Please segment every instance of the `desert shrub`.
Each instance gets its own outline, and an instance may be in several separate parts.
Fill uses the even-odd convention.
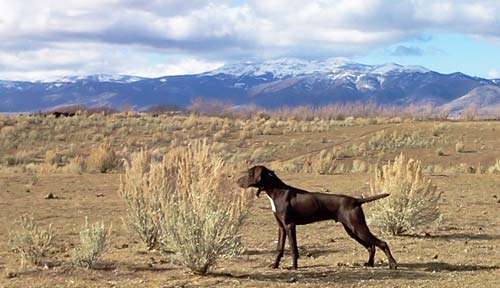
[[[98,171],[102,173],[105,173],[117,168],[120,164],[120,159],[115,152],[109,142],[105,142],[100,145],[92,151],[88,158],[88,166],[91,170]]]
[[[161,164],[167,175],[162,181],[166,181],[166,195],[163,210],[165,214],[164,231],[181,264],[196,273],[205,274],[216,262],[219,258],[232,256],[240,252],[240,230],[247,211],[249,201],[247,197],[252,193],[244,194],[236,192],[235,181],[234,177],[230,177],[235,169],[226,164],[218,154],[212,152],[212,147],[204,140],[197,140],[192,142],[186,147],[181,147],[170,152]]]
[[[425,135],[424,131],[414,131],[410,132],[400,131],[393,131],[392,133],[384,130],[376,132],[368,141],[367,149],[373,151],[387,151],[405,147],[429,147],[435,144],[435,140],[427,135]]]
[[[75,174],[81,174],[84,172],[86,165],[85,167],[85,162],[81,156],[79,156],[72,158],[63,168],[62,166],[62,171],[66,173]]]
[[[127,214],[126,225],[129,231],[139,237],[145,245],[148,250],[157,248],[161,240],[161,227],[163,220],[162,201],[162,195],[166,193],[165,170],[158,165],[152,165],[150,155],[144,150],[132,155],[131,163],[126,165],[124,174],[120,179],[119,194],[125,201]]]
[[[9,244],[11,248],[20,258],[21,266],[25,267],[28,262],[34,265],[40,265],[49,252],[53,249],[53,240],[55,233],[50,224],[47,229],[41,229],[35,222],[33,215],[24,215],[19,218],[16,227],[11,230],[9,234]]]
[[[421,162],[413,159],[406,160],[401,153],[395,160],[393,164],[389,162],[380,169],[376,169],[375,177],[370,182],[370,190],[372,195],[384,193],[390,193],[389,197],[375,202],[370,205],[371,209],[371,214],[368,220],[379,228],[383,232],[398,235],[414,230],[418,227],[435,222],[440,218],[439,203],[442,194],[437,192],[437,187],[432,184],[431,180],[422,175]]]
[[[356,173],[356,172],[360,172],[362,173],[366,172],[370,169],[369,165],[370,164],[365,161],[357,159],[354,159],[352,163],[352,167],[351,172]]]
[[[488,169],[488,173],[492,174],[493,173],[500,173],[500,158],[498,158],[497,160],[496,158],[494,165],[490,166]]]
[[[455,150],[457,153],[461,153],[465,152],[465,146],[463,142],[457,142],[455,146]]]
[[[336,165],[336,150],[330,149],[332,150],[323,149],[317,154],[307,158],[304,162],[303,171],[305,173],[331,174],[335,173]]]
[[[436,151],[437,156],[444,156],[445,154],[444,149],[442,148],[438,148]]]
[[[77,249],[73,251],[72,260],[73,264],[79,266],[84,267],[88,269],[92,268],[98,260],[106,251],[109,243],[110,237],[110,229],[106,230],[103,222],[99,223],[89,224],[87,216],[85,219],[85,224],[83,228],[79,233],[80,237],[80,245]]]
[[[447,124],[443,123],[439,123],[439,124],[433,126],[432,131],[433,136],[439,137],[440,136],[445,132],[448,128]]]

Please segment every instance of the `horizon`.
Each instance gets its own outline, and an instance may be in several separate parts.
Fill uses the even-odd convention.
[[[295,1],[276,0],[271,2],[234,0],[190,1],[160,0],[148,3],[132,0],[77,1],[69,0],[62,3],[44,0],[15,2],[0,0],[0,34],[4,40],[0,44],[0,80],[48,81],[69,77],[101,74],[110,75],[128,75],[149,78],[176,75],[197,74],[214,70],[224,65],[249,61],[260,62],[282,58],[294,58],[319,61],[329,58],[342,57],[354,62],[370,65],[380,65],[395,63],[405,66],[420,66],[444,74],[459,72],[472,76],[489,79],[500,79],[500,2],[492,0],[476,1],[402,1],[398,2],[370,0],[358,1]]]

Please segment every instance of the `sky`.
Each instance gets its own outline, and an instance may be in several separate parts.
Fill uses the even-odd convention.
[[[97,74],[123,74],[150,77],[199,73],[215,69],[227,63],[268,60],[285,57],[319,60],[335,57],[343,57],[365,64],[381,64],[393,62],[405,65],[420,65],[442,73],[460,72],[486,78],[500,78],[500,0],[471,1],[465,0],[305,0],[216,0],[212,1],[190,0],[63,0],[0,0],[0,80],[54,80],[65,76]]]

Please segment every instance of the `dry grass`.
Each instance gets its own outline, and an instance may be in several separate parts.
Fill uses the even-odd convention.
[[[153,116],[137,113],[80,115],[64,119],[18,116],[0,118],[0,220],[10,227],[11,220],[31,211],[36,211],[38,227],[45,227],[53,222],[58,232],[54,250],[42,262],[49,268],[31,267],[10,278],[0,277],[0,287],[115,286],[121,287],[198,286],[284,287],[290,285],[287,281],[294,277],[296,287],[325,287],[333,283],[340,287],[367,285],[375,287],[395,287],[426,286],[430,281],[440,287],[497,287],[500,223],[496,214],[498,207],[498,163],[500,130],[496,121],[460,122],[412,121],[408,116],[377,118],[346,117],[342,120],[328,119],[319,116],[306,119],[251,114],[244,118],[209,117],[197,115]],[[422,162],[422,177],[430,177],[444,192],[439,211],[445,216],[439,226],[430,226],[407,237],[386,237],[402,269],[391,273],[377,258],[374,270],[356,266],[365,259],[358,244],[347,236],[341,226],[328,221],[302,226],[298,234],[302,258],[299,273],[288,271],[290,261],[283,262],[285,269],[271,270],[266,268],[273,258],[276,235],[276,224],[266,197],[257,199],[239,233],[245,253],[233,258],[219,258],[209,271],[208,278],[185,273],[185,268],[162,251],[144,251],[144,244],[122,225],[122,217],[127,218],[127,204],[117,192],[125,169],[115,169],[116,173],[94,173],[85,167],[81,173],[73,173],[72,162],[77,156],[84,161],[101,142],[113,139],[113,149],[120,158],[133,159],[131,155],[145,147],[150,148],[151,162],[159,165],[170,151],[199,138],[206,138],[218,155],[229,163],[246,162],[245,168],[251,167],[253,161],[278,168],[285,183],[309,190],[356,195],[369,194],[369,181],[376,166],[393,159],[401,152]],[[84,214],[106,221],[114,227],[105,263],[92,270],[68,269],[72,249],[79,244],[78,235]],[[394,146],[384,152],[369,149],[368,142],[380,130],[405,135],[419,132],[411,142],[431,144]],[[303,173],[304,158],[319,155],[323,149],[337,156],[333,174]],[[18,266],[18,254],[12,253],[8,243],[8,233],[0,233],[0,271],[2,275]],[[46,163],[47,151],[60,155],[60,162]],[[171,241],[161,240],[158,248],[174,251]],[[464,143],[468,153],[454,153],[457,141]],[[438,158],[436,152],[441,147],[447,154]],[[43,200],[48,193],[53,193],[57,199]],[[215,141],[212,135],[223,130],[220,138]],[[367,211],[379,201],[365,205]],[[6,162],[7,158],[15,159],[10,167]],[[38,173],[44,165],[48,173]]]
[[[401,235],[435,222],[440,219],[441,215],[439,208],[441,193],[437,192],[437,188],[430,179],[423,176],[422,173],[421,162],[413,159],[406,160],[402,153],[394,161],[394,163],[388,163],[376,171],[374,179],[370,183],[370,187],[371,195],[376,195],[384,193],[389,193],[390,197],[378,201],[371,205],[369,221],[384,233],[388,233],[394,235]]]

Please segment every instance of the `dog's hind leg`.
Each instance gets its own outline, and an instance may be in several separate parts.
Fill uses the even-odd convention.
[[[379,247],[386,255],[388,259],[390,269],[396,269],[397,265],[395,259],[394,259],[386,242],[379,239],[373,235],[366,224],[364,214],[360,207],[352,209],[349,214],[349,219],[347,225],[350,229],[353,234],[362,241],[366,243],[365,247],[369,249],[370,256],[367,265],[369,266],[373,266],[375,250],[375,246]]]
[[[346,224],[342,223],[344,228],[348,235],[362,245],[368,250],[369,254],[369,259],[365,264],[365,266],[372,266],[374,265],[375,245],[370,245],[365,241],[364,241],[355,234]]]
[[[296,236],[296,225],[294,224],[287,224],[286,229],[289,238],[291,253],[292,251],[293,265],[293,269],[297,269],[298,263],[297,265],[299,255],[298,250]]]

